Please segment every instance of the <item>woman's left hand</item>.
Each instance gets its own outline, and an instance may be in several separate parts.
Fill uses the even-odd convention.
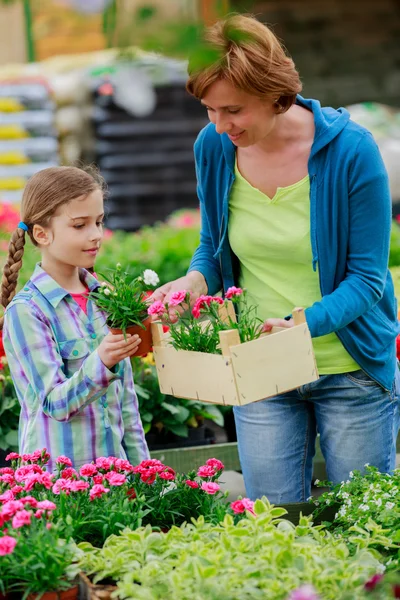
[[[290,328],[294,326],[294,321],[292,317],[290,320],[281,319],[277,318],[271,318],[266,320],[263,324],[262,328],[262,332],[267,332],[271,331],[273,327],[277,327]]]

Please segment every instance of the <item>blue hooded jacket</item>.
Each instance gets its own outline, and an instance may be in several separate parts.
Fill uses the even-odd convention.
[[[366,373],[387,390],[392,388],[397,363],[395,341],[399,328],[393,283],[388,267],[391,221],[391,200],[387,173],[378,148],[370,132],[350,120],[349,112],[344,109],[322,108],[319,102],[297,96],[296,103],[313,112],[315,124],[315,134],[308,163],[310,183],[310,232],[314,271],[318,268],[322,299],[306,309],[305,313],[311,336],[316,337],[335,332],[348,352]],[[230,248],[228,234],[229,194],[235,178],[234,172],[236,148],[226,134],[219,135],[211,122],[200,132],[194,147],[197,180],[202,220],[199,246],[192,259],[189,271],[200,271],[206,279],[209,295],[238,284],[239,261]]]

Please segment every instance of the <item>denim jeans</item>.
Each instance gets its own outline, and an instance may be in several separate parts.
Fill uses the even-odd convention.
[[[363,471],[366,463],[376,466],[382,473],[394,470],[396,457],[396,440],[399,428],[400,396],[400,372],[396,369],[396,377],[391,391],[386,391],[363,371],[358,371],[342,374],[321,376],[319,380],[278,396],[244,406],[234,408],[240,458],[247,495],[253,500],[264,495],[273,503],[304,502],[311,494],[312,467],[317,431],[320,435],[321,449],[325,459],[328,479],[334,483],[349,479],[349,472],[356,469]]]

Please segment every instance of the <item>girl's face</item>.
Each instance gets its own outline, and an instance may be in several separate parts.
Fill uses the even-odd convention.
[[[51,220],[49,227],[45,228],[39,228],[36,238],[42,251],[45,255],[47,261],[73,267],[88,268],[93,267],[97,255],[100,248],[103,235],[103,226],[104,210],[103,195],[100,190],[95,190],[84,198],[77,198],[61,206]]]
[[[244,148],[255,144],[266,138],[271,132],[275,126],[277,115],[274,110],[273,101],[269,102],[261,99],[235,87],[229,82],[225,80],[218,80],[209,87],[200,102],[206,107],[210,121],[216,126],[216,130],[219,134],[226,133],[236,146]]]

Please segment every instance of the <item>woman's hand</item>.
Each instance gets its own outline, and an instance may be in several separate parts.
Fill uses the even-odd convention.
[[[199,271],[191,271],[186,275],[173,281],[163,285],[156,289],[151,296],[149,296],[148,301],[150,304],[156,301],[160,301],[164,303],[168,303],[173,293],[179,291],[185,290],[191,292],[191,304],[195,302],[198,297],[207,293],[207,285],[204,276]],[[175,307],[170,312],[169,317],[172,322],[176,321],[178,317],[177,312],[182,309],[179,307]]]
[[[111,332],[105,336],[99,346],[97,351],[101,360],[106,367],[110,369],[116,365],[119,362],[135,354],[142,339],[137,335],[126,334],[126,340],[123,334],[113,334]]]
[[[273,327],[275,327],[290,328],[294,326],[294,321],[292,317],[290,320],[281,319],[277,318],[271,318],[266,320],[263,324],[262,328],[262,332],[267,332],[271,331]]]

